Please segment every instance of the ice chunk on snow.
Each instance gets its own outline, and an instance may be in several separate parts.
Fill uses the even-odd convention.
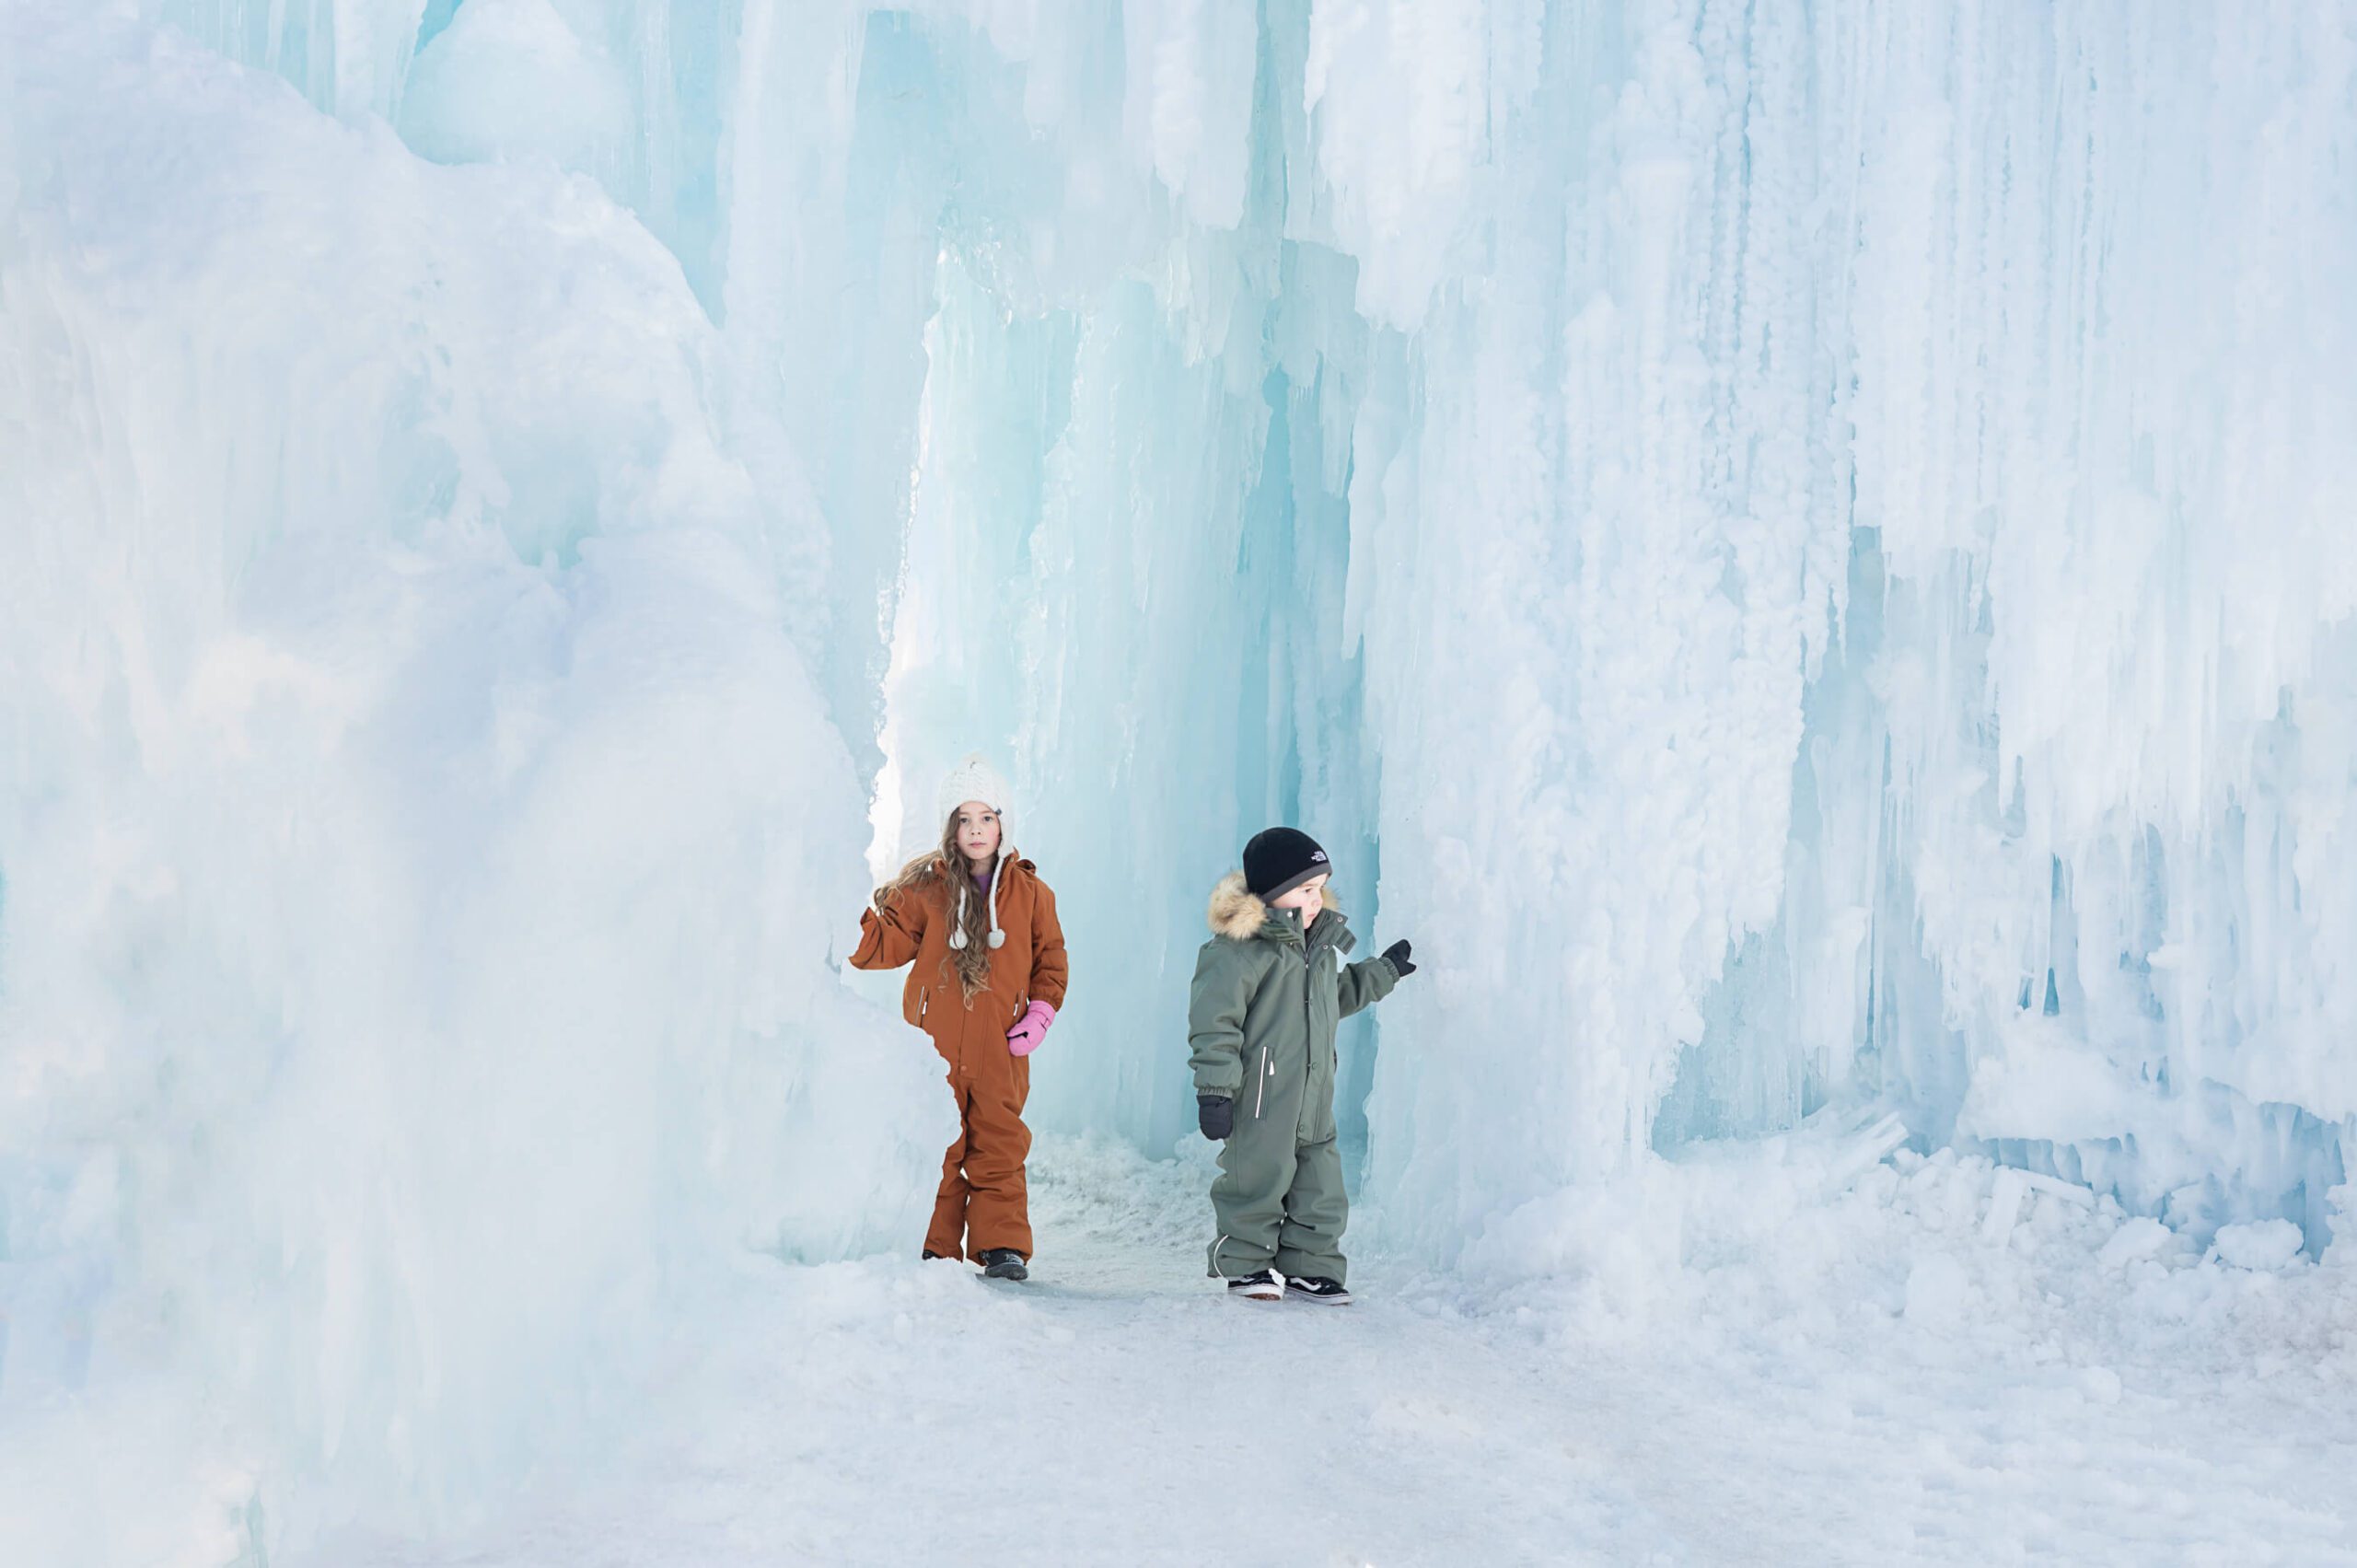
[[[2148,1216],[2134,1216],[2126,1221],[2107,1240],[2097,1255],[2097,1262],[2103,1269],[2115,1270],[2140,1260],[2155,1256],[2172,1242],[2176,1234],[2158,1220]]]
[[[2219,1259],[2234,1267],[2270,1272],[2285,1268],[2299,1255],[2305,1239],[2300,1227],[2282,1218],[2222,1226],[2213,1237],[2213,1251]]]
[[[1849,1137],[1838,1155],[1829,1161],[1824,1187],[1828,1194],[1846,1190],[1864,1173],[1879,1167],[1885,1160],[1904,1144],[1908,1133],[1903,1119],[1895,1113],[1886,1113]]]
[[[1983,1238],[2001,1246],[2008,1239],[2026,1198],[2034,1192],[2047,1193],[2081,1209],[2092,1209],[2096,1199],[2093,1191],[2085,1187],[2014,1167],[1999,1168],[1992,1181],[1990,1209],[1983,1222]]]

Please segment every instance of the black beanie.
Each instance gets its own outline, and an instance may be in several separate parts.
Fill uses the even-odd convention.
[[[1244,872],[1249,891],[1265,901],[1279,898],[1314,877],[1331,872],[1328,855],[1311,838],[1295,829],[1277,826],[1256,834],[1243,850]]]

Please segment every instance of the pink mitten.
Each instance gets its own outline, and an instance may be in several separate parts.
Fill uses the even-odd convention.
[[[1028,1056],[1039,1048],[1056,1015],[1055,1009],[1045,1002],[1036,1000],[1030,1003],[1024,1016],[1008,1036],[1010,1051],[1016,1057]]]

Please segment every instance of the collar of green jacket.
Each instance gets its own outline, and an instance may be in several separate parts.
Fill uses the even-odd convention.
[[[1326,907],[1306,935],[1295,923],[1249,891],[1242,871],[1235,871],[1223,877],[1212,892],[1207,922],[1214,935],[1239,942],[1261,938],[1287,947],[1334,945],[1347,953],[1356,943],[1338,905],[1330,881],[1326,889]]]

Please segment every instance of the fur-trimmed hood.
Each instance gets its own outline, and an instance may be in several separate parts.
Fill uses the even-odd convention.
[[[1236,869],[1223,877],[1212,892],[1208,911],[1208,926],[1215,935],[1237,941],[1248,941],[1259,935],[1271,913],[1266,902],[1249,890],[1244,873]],[[1339,915],[1342,912],[1330,879],[1324,891],[1324,908]]]

